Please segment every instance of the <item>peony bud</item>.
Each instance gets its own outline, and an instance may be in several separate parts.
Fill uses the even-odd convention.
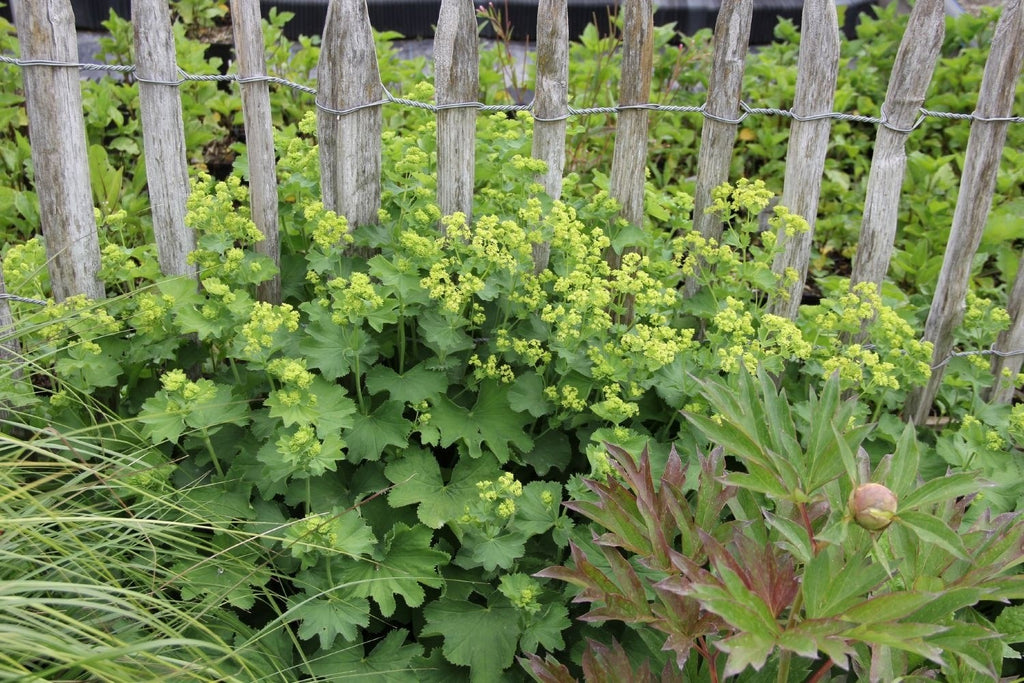
[[[891,490],[881,484],[869,483],[858,487],[851,493],[848,504],[851,513],[859,526],[870,531],[880,531],[889,526],[897,510],[897,497]]]

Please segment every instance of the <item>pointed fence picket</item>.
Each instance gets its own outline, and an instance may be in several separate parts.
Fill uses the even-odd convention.
[[[73,21],[69,0],[22,0],[13,4],[22,50],[33,157],[55,299],[81,293],[97,298],[103,295],[82,122]],[[331,0],[318,69],[317,109],[324,205],[347,217],[351,230],[376,221],[380,204],[382,106],[395,99],[382,87],[365,0]],[[989,209],[1024,49],[1021,0],[1008,0],[994,37],[972,123],[959,201],[924,338],[936,344],[933,383],[913,395],[904,417],[920,422],[928,415],[964,304],[969,270]],[[853,281],[882,282],[889,265],[906,162],[905,139],[917,125],[943,36],[943,0],[918,0],[896,59],[881,118],[848,117],[878,125]],[[180,105],[164,1],[134,0],[142,116],[145,135],[148,179],[163,272],[190,275],[183,260],[192,236],[182,229],[185,197]],[[442,0],[434,47],[437,135],[437,201],[443,213],[464,212],[471,221],[475,170],[475,121],[480,110],[477,23],[473,0]],[[832,119],[839,51],[837,13],[831,0],[805,0],[795,102],[786,114],[792,121],[782,201],[814,227]],[[721,235],[721,222],[703,210],[711,204],[711,190],[728,179],[739,122],[754,111],[741,101],[753,0],[723,0],[716,30],[696,178],[694,227],[709,238]],[[644,220],[644,179],[647,157],[653,39],[651,0],[624,1],[623,66],[615,142],[609,184],[626,220],[637,225]],[[276,192],[266,70],[257,18],[245,0],[232,0],[249,159],[253,218],[267,237],[264,253],[277,259]],[[548,162],[549,172],[539,179],[551,197],[559,197],[565,158],[566,119],[574,114],[568,103],[569,60],[566,0],[539,0],[533,155]],[[804,286],[812,235],[779,236],[786,252],[773,264],[777,272],[793,267],[800,275],[786,299],[770,303],[774,312],[794,318]],[[1014,323],[993,350],[993,372],[1018,371],[1022,356],[1005,354],[1024,345],[1024,266],[1008,306]],[[993,401],[1009,401],[1013,389],[997,385],[990,394]],[[542,243],[534,250],[537,268],[545,268],[548,254]],[[270,287],[258,292],[262,300],[277,301],[280,291]],[[4,297],[0,296],[0,329],[5,323]]]

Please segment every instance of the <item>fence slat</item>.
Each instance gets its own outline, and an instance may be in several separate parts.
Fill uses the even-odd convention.
[[[707,238],[720,239],[723,225],[717,217],[705,213],[705,209],[711,205],[711,190],[727,181],[738,124],[730,122],[738,119],[743,74],[748,47],[753,5],[752,0],[723,0],[716,23],[714,34],[714,50],[698,159],[698,168],[694,198],[694,228]]]
[[[1024,258],[1021,258],[1013,287],[1009,297],[1008,311],[1011,321],[1010,327],[999,335],[993,347],[995,351],[1004,352],[1017,351],[1024,348]],[[1024,359],[1023,355],[1007,356],[996,355],[992,362],[993,384],[988,393],[987,399],[993,403],[1008,403],[1013,398],[1017,375],[1020,371]],[[1010,378],[1003,378],[1004,370],[1009,372]]]
[[[152,210],[153,226],[161,272],[166,275],[195,277],[195,267],[187,262],[187,255],[195,249],[195,235],[185,224],[186,203],[189,192],[188,166],[186,155],[180,89],[174,83],[179,79],[173,33],[168,3],[164,0],[132,0],[131,7],[133,20],[136,63],[148,186]]]
[[[962,319],[973,258],[979,246],[994,193],[996,179],[1008,128],[1009,121],[976,120],[972,122],[958,198],[943,263],[925,328],[924,340],[934,343],[933,365],[948,356],[953,344],[953,331]],[[1024,13],[1021,0],[1010,0],[1005,6],[996,27],[981,83],[975,115],[983,119],[1009,118],[1012,110],[1017,80],[1024,62]],[[944,367],[933,370],[928,386],[911,393],[904,414],[920,424],[927,416],[942,380]]]
[[[642,226],[644,221],[644,190],[648,143],[649,110],[644,109],[619,110],[609,183],[610,195],[621,204],[621,215],[632,225]],[[653,60],[653,11],[651,0],[626,0],[623,9],[623,40],[619,103],[620,107],[649,102]],[[617,267],[622,257],[612,254],[612,265]]]
[[[566,154],[565,148],[566,118],[568,111],[568,67],[569,51],[568,6],[567,0],[540,0],[538,8],[536,54],[537,61],[534,106],[533,112],[535,117],[532,147],[532,156],[547,162],[548,170],[541,180],[547,194],[554,200],[560,199]],[[550,254],[550,243],[533,244],[534,267],[538,273],[547,267]]]
[[[906,167],[906,140],[917,119],[936,65],[945,32],[945,0],[918,0],[913,9],[896,57],[882,110],[882,117],[889,125],[881,125],[877,133],[868,180],[861,231],[851,274],[851,286],[860,282],[874,282],[880,287],[888,269],[895,240],[901,190]]]
[[[434,42],[435,80],[435,93],[438,106],[477,101],[479,89],[478,42],[474,3],[470,0],[442,0]],[[437,111],[437,191],[439,208],[444,216],[460,211],[469,217],[472,211],[475,170],[475,124],[477,110],[473,107],[454,107]]]
[[[374,43],[365,0],[331,0],[328,9],[318,69],[318,133],[320,144],[321,183],[325,207],[347,218],[350,229],[377,222],[380,199],[382,113],[381,106],[383,95]],[[323,108],[341,112],[355,107],[364,107],[347,113],[337,114]]]
[[[783,228],[779,230],[778,243],[783,249],[773,264],[774,272],[781,274],[791,267],[799,274],[799,279],[788,288],[788,297],[772,301],[772,312],[794,320],[800,305],[809,263],[825,161],[829,145],[831,117],[812,120],[793,120],[787,152],[782,204],[807,220],[810,228],[807,232],[788,237]],[[798,71],[793,111],[799,117],[810,117],[832,111],[837,81],[840,44],[837,11],[833,0],[806,0],[802,11]]]
[[[96,299],[104,297],[104,287],[99,278],[100,252],[92,201],[78,68],[41,65],[23,67],[25,100],[36,189],[40,206],[40,223],[45,237],[53,296],[58,301],[80,293]],[[22,59],[76,63],[78,59],[74,17],[69,0],[17,0],[13,6]]]
[[[280,241],[278,229],[278,203],[275,158],[269,87],[266,82],[243,82],[247,79],[265,76],[267,70],[260,13],[258,3],[241,0],[231,0],[231,13],[238,70],[242,103],[250,185],[250,202],[253,221],[265,238],[256,247],[258,253],[268,257],[278,266],[280,265]],[[274,279],[261,283],[257,290],[257,297],[262,301],[277,304],[281,303],[281,281],[279,273]]]

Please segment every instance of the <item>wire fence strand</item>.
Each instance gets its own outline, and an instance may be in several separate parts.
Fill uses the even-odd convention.
[[[532,112],[534,103],[522,104],[490,104],[474,101],[451,103],[441,105],[395,96],[381,83],[384,98],[343,109],[331,108],[315,99],[318,93],[317,89],[283,78],[264,75],[243,77],[233,74],[193,74],[178,68],[179,79],[170,80],[150,79],[137,76],[137,66],[43,60],[26,60],[0,55],[0,62],[21,68],[32,67],[69,68],[131,75],[140,83],[178,87],[188,82],[249,83],[265,83],[281,86],[312,95],[317,109],[331,115],[344,116],[366,109],[391,104],[427,110],[435,113],[447,109],[467,108],[496,113]],[[533,117],[537,122],[554,122],[596,114],[614,115],[627,110],[646,110],[656,112],[695,113],[712,120],[737,126],[750,116],[769,116],[787,118],[800,122],[828,119],[882,126],[894,131],[908,134],[918,128],[931,118],[990,123],[1023,123],[1024,116],[984,117],[975,113],[949,112],[919,108],[919,116],[911,127],[901,127],[891,123],[883,110],[876,116],[833,111],[814,114],[798,114],[789,109],[766,107],[753,107],[741,100],[736,117],[714,114],[706,110],[706,103],[699,106],[669,105],[651,102],[638,104],[579,108],[568,107],[564,115],[553,117]]]

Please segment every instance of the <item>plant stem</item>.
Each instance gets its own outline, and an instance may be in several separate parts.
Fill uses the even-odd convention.
[[[218,476],[222,478],[224,477],[224,473],[206,428],[202,428],[201,433],[203,442],[211,458],[212,463]]]
[[[830,671],[834,663],[831,658],[827,658],[820,668],[810,676],[804,683],[817,683],[822,680],[825,675]]]

